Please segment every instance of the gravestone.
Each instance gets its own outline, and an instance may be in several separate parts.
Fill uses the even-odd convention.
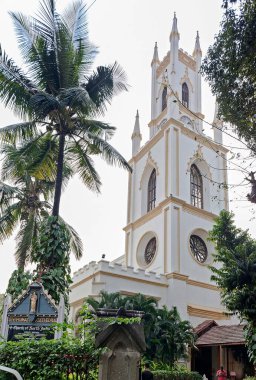
[[[52,328],[54,323],[58,322],[61,323],[64,319],[64,302],[62,297],[59,305],[57,306],[53,300],[44,289],[42,284],[38,282],[32,282],[24,293],[19,296],[10,306],[10,296],[7,296],[5,301],[1,332],[3,339],[12,340],[17,340],[22,334],[22,336],[26,335],[35,337],[37,339],[44,337],[48,339],[59,338],[61,333],[55,333],[55,336]]]
[[[112,324],[110,325],[103,323],[101,332],[96,336],[96,347],[105,347],[109,349],[101,355],[99,365],[99,380],[139,380],[141,353],[145,351],[146,348],[143,325],[139,324]],[[131,317],[141,317],[143,313],[134,311],[122,312],[122,317],[128,318]],[[113,316],[113,310],[109,311],[105,310],[96,313],[102,317],[106,317]]]

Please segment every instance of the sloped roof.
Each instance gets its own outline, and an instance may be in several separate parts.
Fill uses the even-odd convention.
[[[207,331],[199,336],[196,342],[196,346],[205,346],[228,345],[241,345],[245,344],[245,340],[243,332],[244,325],[227,325],[221,326],[215,325]]]
[[[198,337],[205,333],[214,326],[215,326],[219,325],[213,320],[206,320],[204,321],[194,328],[194,332],[196,333],[197,337]]]

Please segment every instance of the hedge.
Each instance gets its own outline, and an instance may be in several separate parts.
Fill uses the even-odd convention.
[[[202,376],[198,373],[197,372],[181,371],[174,371],[156,370],[158,371],[153,371],[154,379],[155,380],[202,380]]]
[[[89,375],[90,371],[97,366],[98,360],[98,354],[97,350],[91,350],[90,347],[84,345],[77,339],[68,339],[52,340],[22,340],[18,342],[10,342],[0,343],[0,365],[6,366],[15,369],[20,373],[24,380],[61,380],[69,375],[69,380],[73,379],[72,374],[74,374],[74,378],[84,378],[92,380],[96,377]],[[1,370],[0,380],[5,379],[10,379],[9,375],[4,375]]]

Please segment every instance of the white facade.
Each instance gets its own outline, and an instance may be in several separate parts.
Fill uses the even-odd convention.
[[[221,123],[217,118],[217,110],[214,119],[214,141],[203,133],[201,102],[201,77],[199,71],[202,54],[197,33],[193,57],[179,48],[179,36],[176,16],[174,16],[170,39],[170,52],[159,62],[157,45],[155,46],[152,64],[151,120],[149,124],[149,139],[145,145],[141,147],[141,137],[138,111],[132,136],[132,158],[129,162],[134,171],[129,175],[128,192],[127,224],[124,230],[126,235],[125,256],[111,263],[104,261],[90,263],[75,274],[70,296],[71,312],[73,319],[87,296],[97,296],[101,289],[111,292],[118,291],[124,294],[141,293],[155,297],[160,305],[177,306],[182,318],[190,320],[194,326],[206,319],[222,320],[227,323],[227,318],[220,303],[220,297],[218,289],[210,280],[211,273],[207,266],[212,262],[213,247],[207,239],[208,232],[212,227],[214,219],[221,210],[228,207],[228,195],[224,185],[227,181],[226,164],[227,150],[221,145],[222,141]],[[199,171],[201,180],[200,191],[202,204],[193,205],[190,171],[192,164]],[[198,242],[203,241],[206,247],[203,262],[198,261],[191,246],[191,235],[195,235]],[[149,212],[149,183],[153,170],[155,174],[155,199]],[[156,242],[156,247],[151,252],[152,256],[149,261],[145,254],[149,241]]]

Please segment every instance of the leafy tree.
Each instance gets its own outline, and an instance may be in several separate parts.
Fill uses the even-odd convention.
[[[64,157],[68,161],[72,168],[80,177],[86,186],[95,191],[99,192],[101,183],[99,176],[94,167],[92,156],[96,155],[101,156],[108,164],[117,164],[130,170],[128,163],[107,141],[113,134],[115,128],[106,123],[95,120],[95,117],[103,115],[113,96],[127,89],[125,73],[117,63],[107,66],[99,66],[95,71],[91,72],[92,63],[96,53],[95,47],[89,42],[86,18],[86,9],[81,0],[76,1],[61,14],[57,13],[55,0],[43,0],[40,4],[39,12],[37,17],[28,17],[19,13],[10,12],[14,23],[20,50],[24,63],[25,72],[14,63],[1,48],[0,51],[0,98],[3,103],[26,121],[5,127],[0,130],[0,136],[3,141],[17,141],[30,139],[29,150],[32,151],[37,141],[47,134],[51,135],[52,139],[58,146],[56,179],[52,214],[58,217],[63,179]],[[46,163],[52,157],[52,151],[50,147],[41,158],[41,162],[37,164],[38,173],[43,173],[47,167]]]
[[[29,284],[33,277],[31,272],[29,271],[25,271],[22,269],[17,269],[15,270],[14,270],[9,280],[6,292],[7,293],[11,295],[13,301],[19,296],[20,296],[23,291],[26,290]]]
[[[255,74],[256,60],[256,41],[255,37],[256,29],[256,2],[253,0],[241,0],[236,7],[229,6],[229,1],[223,1],[226,8],[221,25],[221,29],[215,38],[214,44],[208,50],[207,55],[202,64],[202,71],[209,83],[214,94],[216,95],[219,106],[219,113],[223,120],[232,124],[240,137],[244,138],[255,154],[256,151],[256,139],[255,135],[256,121],[256,78]]]
[[[16,248],[15,255],[18,268],[23,271],[27,262],[31,262],[31,256],[39,235],[41,224],[44,218],[49,216],[52,207],[50,201],[52,197],[54,189],[54,182],[46,179],[36,179],[35,173],[30,173],[30,167],[33,162],[33,157],[30,156],[29,160],[21,160],[19,151],[23,149],[23,146],[19,149],[12,145],[6,144],[2,150],[4,154],[4,158],[2,170],[2,175],[5,180],[9,180],[13,185],[0,181],[0,242],[9,237],[14,233],[15,229],[19,226],[19,230],[16,236]],[[69,225],[61,219],[65,225],[70,237],[71,248],[78,260],[82,255],[82,243],[76,231]],[[65,172],[66,179],[70,174],[66,167]],[[46,143],[45,137],[41,142]]]
[[[174,307],[170,310],[165,306],[162,308],[157,310],[157,315],[154,322],[153,327],[154,330],[152,342],[153,343],[151,349],[146,351],[152,356],[150,357],[156,359],[165,363],[169,363],[172,368],[180,358],[187,358],[187,345],[194,346],[195,336],[192,326],[189,321],[182,321],[176,307]]]
[[[212,278],[217,284],[221,290],[222,302],[231,312],[238,314],[242,321],[247,322],[246,333],[246,339],[249,356],[256,366],[256,241],[250,237],[247,231],[243,231],[235,226],[233,214],[223,210],[218,218],[210,234],[211,239],[215,244],[217,250],[213,261],[219,265],[210,267],[213,272]]]
[[[46,218],[41,225],[41,231],[34,251],[32,257],[33,262],[37,263],[36,273],[37,273],[36,277],[43,284],[45,289],[47,289],[55,301],[59,302],[61,293],[64,297],[66,307],[67,311],[69,307],[69,287],[72,282],[70,275],[71,271],[69,263],[70,247],[70,236],[64,224],[58,217],[51,216]]]

